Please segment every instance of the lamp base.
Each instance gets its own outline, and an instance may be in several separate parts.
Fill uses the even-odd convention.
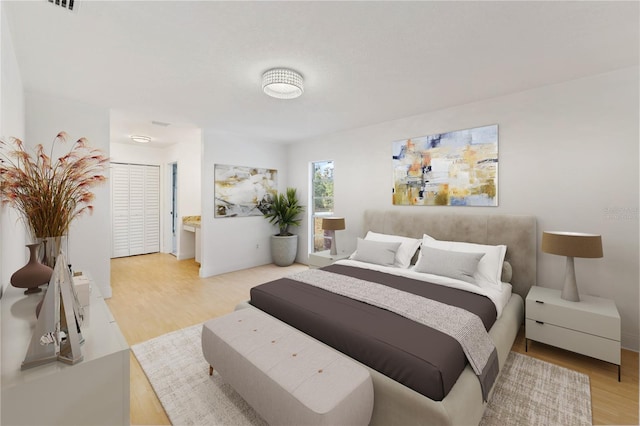
[[[576,280],[575,270],[574,263],[574,258],[570,256],[567,256],[564,285],[561,294],[561,298],[565,300],[576,302],[580,301]]]
[[[337,255],[337,249],[335,239],[335,230],[328,230],[329,237],[331,240],[330,256],[331,255]]]

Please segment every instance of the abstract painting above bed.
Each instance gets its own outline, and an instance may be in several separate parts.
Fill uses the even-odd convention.
[[[393,142],[393,205],[415,205],[486,206],[498,206],[498,125],[487,126],[412,138]]]

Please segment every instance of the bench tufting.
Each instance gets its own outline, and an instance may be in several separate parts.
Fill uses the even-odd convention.
[[[210,320],[203,325],[202,346],[204,357],[211,366],[210,375],[214,368],[270,425],[366,425],[370,422],[373,406],[373,384],[368,370],[339,352],[327,347],[310,337],[255,308],[247,308]]]

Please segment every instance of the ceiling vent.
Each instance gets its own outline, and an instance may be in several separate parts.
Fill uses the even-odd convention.
[[[170,125],[170,123],[163,122],[157,121],[153,120],[155,121],[152,121],[152,124],[157,126],[166,127]]]
[[[68,10],[68,11],[77,13],[79,4],[79,0],[48,0],[49,3],[58,7],[62,9]]]

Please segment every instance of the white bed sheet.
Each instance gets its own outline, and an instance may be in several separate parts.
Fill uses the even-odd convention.
[[[413,266],[407,269],[380,265],[352,260],[347,259],[335,262],[335,264],[369,269],[428,282],[449,287],[460,289],[488,297],[495,305],[497,312],[497,318],[501,317],[504,308],[510,299],[512,292],[512,288],[511,284],[502,282],[502,288],[479,287],[476,285],[463,281],[447,277],[414,271]]]

